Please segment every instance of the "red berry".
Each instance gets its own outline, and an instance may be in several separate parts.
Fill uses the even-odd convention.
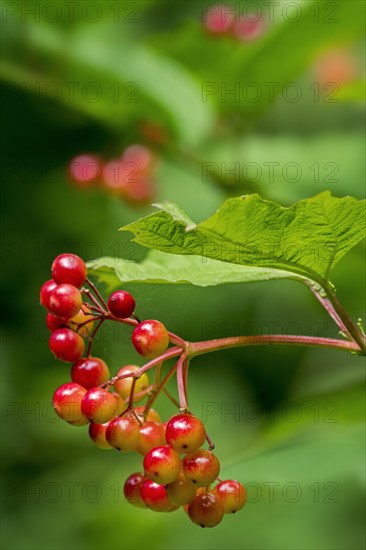
[[[198,450],[203,444],[206,438],[206,432],[203,423],[195,416],[188,414],[179,414],[170,419],[166,428],[166,440],[178,453],[191,453]]]
[[[69,319],[73,317],[79,313],[82,303],[82,297],[80,291],[74,286],[70,284],[60,284],[50,293],[49,302],[49,309],[54,315]]]
[[[221,34],[226,33],[230,29],[233,24],[235,19],[235,15],[232,10],[225,5],[224,4],[220,5],[220,4],[215,5],[209,4],[209,9],[205,15],[204,20],[204,25],[207,30],[215,34]]]
[[[166,512],[170,510],[173,506],[168,497],[166,490],[164,486],[154,482],[150,480],[147,480],[142,483],[140,494],[142,499],[145,503],[147,507],[154,511],[159,512]]]
[[[223,506],[217,497],[211,493],[203,493],[198,495],[197,495],[189,505],[188,510],[188,514],[192,522],[201,526],[202,527],[213,527],[219,524],[223,518],[224,512]]]
[[[164,325],[160,322],[156,320],[146,320],[137,325],[132,334],[132,342],[137,352],[144,357],[151,358],[157,357],[165,351],[169,344],[169,335]]]
[[[40,290],[40,301],[41,305],[45,307],[48,311],[49,307],[49,300],[51,292],[56,288],[57,284],[53,279],[50,279],[43,284]]]
[[[91,439],[96,445],[98,447],[102,449],[112,449],[112,446],[107,442],[106,437],[106,430],[108,426],[108,423],[100,424],[91,422],[89,426],[89,435]]]
[[[87,275],[87,269],[85,263],[79,256],[72,254],[61,254],[54,259],[52,266],[52,277],[57,284],[71,284],[78,288],[84,283]]]
[[[221,482],[214,488],[213,492],[220,501],[224,508],[224,513],[234,513],[241,509],[245,505],[247,498],[246,491],[244,487],[240,482],[233,480],[226,480]]]
[[[47,313],[46,319],[46,323],[47,327],[50,331],[50,332],[54,332],[56,330],[61,327],[68,327],[68,325],[69,319],[59,317],[50,313]]]
[[[82,337],[68,328],[59,328],[50,335],[49,345],[50,349],[57,359],[61,360],[61,361],[73,363],[80,359],[84,352],[85,347]]]
[[[178,453],[169,446],[163,445],[152,449],[145,455],[143,463],[146,476],[158,483],[166,485],[173,482],[178,479],[182,465],[181,460]]]
[[[81,426],[86,424],[90,421],[82,414],[81,407],[81,401],[86,392],[86,390],[77,384],[73,383],[66,383],[57,388],[53,396],[53,406],[58,416],[69,423],[76,426]]]
[[[124,490],[124,495],[128,503],[136,507],[143,508],[147,507],[141,496],[141,490],[142,484],[146,481],[146,477],[141,473],[132,473],[127,479],[124,485],[123,492]]]
[[[116,317],[121,319],[125,319],[129,317],[133,314],[135,307],[135,301],[131,294],[123,290],[119,290],[112,293],[108,300],[108,307],[110,312]]]
[[[132,376],[127,378],[123,378],[118,380],[114,383],[114,387],[116,391],[124,400],[129,398],[133,380]],[[144,398],[146,394],[140,392],[144,392],[148,388],[149,384],[149,380],[148,376],[145,372],[140,378],[138,378],[135,384],[134,395],[134,401],[137,402]],[[116,376],[124,375],[136,372],[139,370],[139,367],[135,365],[125,365],[118,370]]]
[[[197,490],[195,485],[189,480],[185,477],[183,473],[180,473],[179,478],[174,482],[166,486],[167,493],[170,501],[176,506],[180,506],[188,504],[195,498]]]
[[[81,405],[83,414],[93,422],[101,424],[108,422],[118,414],[119,414],[119,404],[116,396],[104,389],[96,387],[88,390],[83,399]]]
[[[69,175],[72,182],[77,184],[81,187],[88,187],[97,181],[101,176],[101,164],[100,160],[97,156],[85,154],[86,155],[80,155],[71,160],[69,167]]]
[[[126,452],[135,450],[139,440],[139,424],[135,417],[131,414],[127,414],[124,416],[115,418],[109,422],[106,432],[106,438],[109,444],[117,450]]]
[[[82,358],[73,365],[71,372],[71,376],[72,380],[87,389],[95,388],[97,386],[101,385],[109,379],[109,370],[105,362],[101,358],[89,357]]]
[[[137,452],[144,456],[152,449],[155,447],[162,446],[166,444],[165,435],[165,430],[162,424],[155,422],[145,422],[139,429],[139,439],[138,444],[136,448]]]
[[[183,472],[186,477],[198,486],[207,486],[214,482],[218,477],[220,469],[220,464],[218,459],[212,452],[203,449],[187,455],[183,460]]]

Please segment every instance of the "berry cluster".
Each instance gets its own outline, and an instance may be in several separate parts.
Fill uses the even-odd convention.
[[[155,164],[155,159],[150,149],[142,145],[135,144],[126,148],[120,157],[110,160],[106,162],[95,155],[89,154],[80,155],[71,160],[69,167],[69,177],[71,182],[82,188],[88,188],[98,184],[111,193],[118,196],[125,201],[136,205],[150,203],[155,194],[155,185],[153,177],[153,171]]]
[[[233,9],[223,4],[219,4],[215,6],[210,5],[204,19],[204,28],[214,35],[224,35],[231,36],[238,40],[245,42],[249,42],[259,38],[264,34],[265,28],[265,24],[263,18],[256,13],[243,15],[235,13]]]
[[[206,440],[206,431],[201,421],[191,414],[181,413],[171,418],[161,432],[157,433],[155,442],[151,439],[142,452],[141,445],[137,449],[144,457],[143,463],[144,473],[133,473],[124,483],[124,494],[127,501],[137,507],[147,508],[159,512],[172,512],[183,506],[192,522],[203,527],[214,527],[220,523],[225,513],[234,513],[242,508],[246,501],[246,492],[241,483],[233,480],[220,481],[214,488],[210,487],[218,478],[220,467],[219,461],[212,451],[200,448]],[[148,422],[140,427],[140,435],[146,431]]]
[[[62,419],[75,426],[89,425],[89,437],[100,449],[114,449],[124,452],[134,451],[143,456],[143,473],[133,473],[124,484],[124,496],[130,504],[160,512],[171,512],[183,506],[191,521],[203,527],[212,527],[220,523],[225,513],[233,513],[242,508],[246,501],[246,491],[239,481],[219,479],[220,462],[213,452],[214,446],[201,421],[189,412],[186,393],[188,361],[186,351],[186,342],[166,329],[159,320],[140,321],[135,313],[135,300],[128,292],[121,290],[113,292],[106,302],[92,282],[87,277],[87,269],[83,259],[73,254],[61,254],[52,263],[52,278],[41,286],[40,301],[47,311],[46,323],[51,333],[49,345],[56,358],[71,364],[71,381],[62,384],[54,393],[53,402],[56,413]],[[132,341],[137,353],[151,360],[143,366],[123,365],[111,379],[107,364],[100,358],[91,355],[92,344],[99,327],[107,320],[121,322],[134,326]],[[164,424],[152,406],[160,393],[164,393],[179,409],[179,413]],[[171,376],[177,372],[178,402],[165,387]],[[179,356],[178,360],[163,378],[162,372],[164,361]],[[150,383],[148,371],[155,367],[154,383]],[[86,354],[84,340],[89,340]],[[209,449],[201,448],[207,440]],[[169,348],[170,342],[176,346]]]

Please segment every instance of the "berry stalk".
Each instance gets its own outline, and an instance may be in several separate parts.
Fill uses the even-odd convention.
[[[230,348],[254,345],[292,345],[338,349],[357,353],[361,351],[357,343],[347,341],[327,338],[307,336],[297,336],[276,334],[274,335],[240,336],[190,343],[187,354],[189,357],[193,357],[214,351]]]
[[[185,366],[187,359],[186,353],[183,353],[178,360],[177,365],[177,385],[179,398],[180,408],[180,412],[185,412],[189,411],[189,406],[188,406],[186,390],[185,377]]]

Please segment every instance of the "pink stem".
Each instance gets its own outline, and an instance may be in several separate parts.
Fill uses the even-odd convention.
[[[179,398],[180,408],[181,412],[185,412],[189,410],[187,399],[185,384],[185,377],[184,375],[185,365],[187,358],[184,352],[179,359],[177,365],[177,385]]]
[[[318,337],[304,336],[280,335],[260,335],[258,336],[243,336],[218,339],[193,343],[190,343],[188,347],[188,355],[191,357],[222,349],[244,346],[255,345],[273,345],[271,344],[286,345],[290,344],[292,345],[316,347],[334,348],[348,351],[361,352],[360,348],[356,343],[347,341],[332,339]]]
[[[162,391],[171,402],[179,409],[179,403],[173,395],[164,387],[163,386]]]
[[[146,420],[148,413],[159,394],[163,389],[164,387],[175,372],[177,368],[178,362],[176,362],[173,366],[168,372],[162,381],[151,396],[150,397],[147,402],[144,411],[144,416]]]
[[[112,385],[118,380],[128,378],[138,378],[145,372],[149,370],[161,362],[179,355],[183,352],[179,347],[169,348],[165,353],[158,357],[152,360],[143,366],[137,371],[133,373],[128,373],[112,377],[111,379],[101,385],[101,387],[107,387]]]
[[[332,286],[329,283],[325,290],[328,296],[329,301],[334,309],[335,312],[339,317],[346,328],[347,332],[353,340],[353,341],[357,343],[361,351],[366,355],[366,336],[362,332],[353,322],[339,301],[336,295]]]
[[[89,339],[89,342],[86,354],[87,357],[89,357],[91,351],[92,345],[94,341],[96,335],[101,326],[105,320],[106,319],[102,318],[100,320],[93,331]]]
[[[84,326],[99,319],[101,319],[100,315],[96,316],[94,316],[86,321],[85,321],[81,323],[77,324],[77,330],[78,330]]]
[[[103,297],[98,290],[94,284],[93,284],[87,277],[86,282],[90,287],[98,299],[99,299],[106,311],[108,311],[108,307]]]
[[[306,286],[308,287],[330,316],[335,322],[339,328],[343,333],[349,335],[351,339],[351,337],[348,330],[343,321],[334,308],[331,302],[323,289],[317,285],[315,286],[313,282],[309,280],[305,282]]]
[[[85,294],[92,302],[95,306],[98,311],[105,316],[106,316],[106,312],[99,303],[98,301],[93,295],[89,289],[82,288],[84,289],[81,290],[82,294]]]

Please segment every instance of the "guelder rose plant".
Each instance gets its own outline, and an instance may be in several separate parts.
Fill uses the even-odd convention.
[[[365,202],[349,197],[337,198],[326,192],[286,208],[255,195],[228,199],[216,213],[206,221],[196,224],[176,205],[169,203],[158,205],[158,211],[123,228],[135,234],[135,242],[153,249],[142,262],[134,264],[111,258],[101,258],[87,266],[80,257],[68,253],[59,255],[52,264],[52,278],[42,285],[40,299],[47,312],[46,323],[51,333],[49,346],[56,358],[71,365],[71,379],[55,391],[53,401],[57,415],[74,426],[89,425],[89,437],[98,447],[126,452],[134,451],[143,456],[143,469],[130,475],[124,486],[125,499],[132,505],[160,512],[171,512],[183,506],[191,521],[203,527],[212,527],[220,523],[225,514],[238,512],[246,503],[246,490],[240,481],[220,479],[220,461],[213,452],[215,446],[202,423],[191,411],[188,402],[188,371],[191,360],[199,355],[231,347],[268,344],[313,346],[343,350],[359,355],[366,355],[366,340],[361,321],[354,323],[341,304],[329,276],[331,268],[365,236]],[[199,342],[189,342],[168,330],[159,319],[140,320],[135,311],[136,305],[133,296],[124,289],[113,290],[106,301],[89,277],[89,273],[111,289],[127,282],[184,283],[202,286],[285,278],[298,280],[309,288],[339,328],[339,339],[281,334],[232,337]],[[124,364],[111,378],[108,366],[103,359],[92,355],[93,341],[104,322],[124,323],[132,327],[131,341],[136,351],[147,361],[141,366]],[[162,393],[177,407],[177,414],[164,423],[153,406]],[[167,390],[167,383],[175,375],[177,384],[177,398]]]

